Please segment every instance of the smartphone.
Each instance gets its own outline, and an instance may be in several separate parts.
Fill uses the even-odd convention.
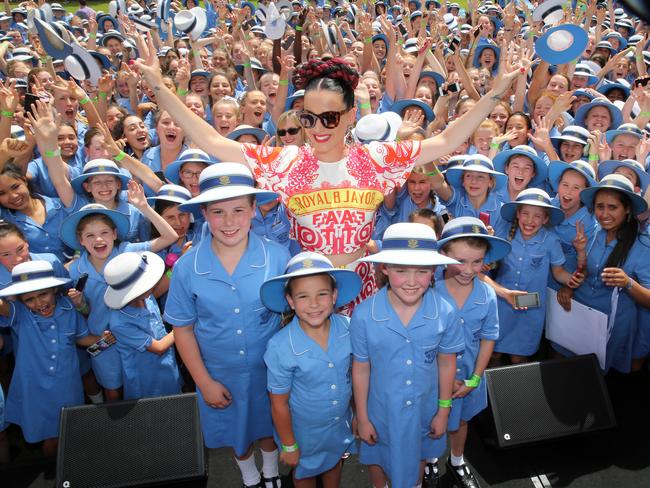
[[[518,308],[539,308],[541,304],[539,295],[538,291],[533,293],[528,293],[524,295],[516,295],[514,298],[515,306]]]
[[[449,45],[449,48],[451,52],[455,52],[457,48],[460,44],[460,38],[456,37],[453,37]]]
[[[282,49],[286,51],[290,49],[290,48],[293,44],[294,40],[294,37],[288,37],[282,44]]]
[[[401,33],[403,36],[407,34],[408,31],[407,30],[405,26],[401,23],[399,25],[399,29]]]
[[[244,30],[248,30],[257,25],[257,22],[255,18],[252,18],[243,23],[242,28],[243,26]]]
[[[650,76],[645,76],[647,77],[643,77],[637,78],[634,82],[635,86],[643,86],[645,87],[650,81]]]
[[[444,96],[448,94],[448,91],[446,90],[442,87],[438,87],[438,94],[440,97]]]
[[[75,284],[74,289],[80,292],[82,292],[85,287],[88,278],[88,274],[87,273],[83,273],[79,278]]]
[[[25,93],[24,102],[23,104],[25,111],[31,113],[33,116],[33,107],[36,101],[40,99],[41,97],[31,93]]]
[[[86,350],[90,356],[95,357],[116,343],[115,337],[111,333],[101,338],[96,342],[86,348]]]
[[[486,212],[480,212],[479,215],[479,219],[487,226],[491,225],[490,224],[490,214]]]
[[[459,83],[453,83],[455,84],[448,85],[447,89],[448,91],[449,92],[454,93],[460,91],[461,88]]]

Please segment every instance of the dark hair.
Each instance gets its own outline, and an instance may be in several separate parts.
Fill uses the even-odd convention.
[[[36,190],[30,179],[27,179],[23,171],[14,163],[12,158],[0,170],[0,176],[7,176],[14,179],[23,181],[27,187],[31,199],[32,198],[38,198],[38,195],[36,194]]]
[[[525,113],[520,111],[516,111],[511,114],[506,121],[506,127],[512,117],[519,116],[523,117],[525,119],[528,130],[532,130],[532,123],[531,119],[529,115]]]
[[[408,222],[414,222],[415,217],[418,217],[430,220],[434,227],[434,229],[437,235],[441,234],[443,225],[440,218],[432,209],[428,208],[419,208],[410,213],[408,217]],[[432,194],[432,204],[435,204],[436,197]]]
[[[295,315],[295,310],[291,310],[282,314],[281,326],[284,326],[291,322]],[[324,272],[307,276],[320,276],[324,275],[330,278],[331,291],[336,289],[336,280],[329,274]],[[301,277],[296,277],[288,280],[285,285],[285,294],[292,295],[291,284],[293,280]]]
[[[179,203],[167,200],[157,199],[155,201],[154,209],[157,214],[162,216],[163,212],[169,208],[175,207],[179,206]],[[150,224],[150,235],[151,239],[154,239],[161,236],[157,228],[152,224]],[[190,228],[194,225],[190,222]]]
[[[621,267],[625,262],[631,249],[635,242],[639,233],[639,224],[636,218],[632,214],[632,203],[629,197],[620,191],[605,189],[597,191],[594,197],[594,207],[596,199],[601,192],[606,192],[616,196],[619,201],[629,213],[628,216],[617,230],[616,235],[617,242],[607,259],[605,267]]]
[[[295,72],[293,76],[293,83],[296,89],[304,89],[306,92],[312,90],[326,90],[341,93],[347,109],[353,107],[355,99],[354,92],[359,82],[359,73],[341,58],[336,57],[325,61],[319,60],[315,60],[302,64]]]
[[[90,127],[84,135],[84,147],[87,148],[90,144],[93,138],[94,137],[98,135],[102,135],[102,132],[96,127]]]
[[[0,239],[8,236],[13,234],[18,236],[22,241],[27,241],[21,229],[13,223],[4,220],[0,220]]]
[[[462,237],[449,241],[442,246],[441,250],[447,253],[452,244],[458,242],[462,242],[466,243],[470,247],[476,249],[482,249],[487,252],[490,248],[490,244],[488,240],[483,238],[470,236],[468,237]]]
[[[96,221],[103,223],[109,227],[113,230],[116,230],[116,226],[112,219],[108,216],[104,214],[96,213],[91,214],[87,215],[80,219],[76,227],[76,234],[78,238],[80,237],[84,227],[89,224]]]

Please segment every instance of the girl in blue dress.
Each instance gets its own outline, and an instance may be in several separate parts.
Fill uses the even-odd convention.
[[[432,174],[433,186],[447,210],[454,217],[468,216],[478,218],[481,213],[486,213],[490,216],[489,225],[496,229],[503,229],[506,225],[500,215],[501,202],[496,192],[506,186],[507,178],[505,174],[495,171],[492,160],[485,156],[478,154],[467,156],[462,164],[446,169],[444,176],[436,167]]]
[[[453,402],[448,427],[451,450],[447,468],[460,486],[479,487],[478,482],[466,463],[463,456],[469,420],[487,407],[487,390],[483,378],[483,373],[491,357],[499,331],[499,321],[496,295],[493,289],[478,278],[484,263],[495,263],[510,253],[511,245],[505,240],[490,235],[482,220],[470,217],[458,217],[447,223],[443,229],[438,245],[441,253],[461,263],[448,265],[443,273],[443,279],[436,282],[435,291],[452,305],[460,317],[459,321],[464,335],[465,351],[457,357],[457,371],[452,394]],[[428,473],[437,473],[437,466],[431,466]]]
[[[269,391],[276,438],[281,446],[280,460],[294,468],[294,487],[301,488],[315,487],[316,476],[322,475],[323,488],[339,488],[342,466],[341,457],[349,451],[354,439],[351,426],[351,347],[348,317],[334,313],[335,309],[353,300],[361,290],[361,280],[355,272],[343,269],[336,269],[327,258],[317,253],[302,252],[290,260],[284,274],[266,281],[260,291],[262,302],[271,310],[278,313],[293,312],[294,316],[290,323],[269,340],[264,358],[268,371],[267,387]]]
[[[641,196],[635,193],[631,182],[623,175],[611,174],[604,177],[597,185],[582,191],[580,197],[585,206],[592,210],[599,224],[599,229],[588,243],[585,238],[581,243],[581,247],[586,248],[586,281],[571,294],[574,299],[609,316],[605,371],[611,368],[623,373],[631,372],[633,363],[636,368],[640,367],[645,351],[640,347],[647,336],[647,322],[639,321],[638,309],[650,309],[650,241],[640,233],[639,224],[635,216],[647,211],[647,204]],[[570,309],[570,295],[565,298],[564,307]],[[616,313],[612,314],[612,303],[616,304]]]
[[[107,286],[103,274],[106,263],[122,252],[131,251],[137,252],[146,251],[158,252],[176,241],[178,236],[167,222],[151,208],[147,202],[141,185],[131,180],[128,187],[129,200],[156,228],[161,236],[149,241],[134,244],[124,240],[129,228],[128,218],[120,212],[108,209],[98,204],[88,204],[65,220],[61,227],[61,238],[70,248],[81,251],[79,259],[73,261],[69,268],[70,276],[76,280],[83,274],[87,274],[88,278],[84,294],[89,308],[85,311],[91,332],[98,335],[106,330],[110,330],[110,312],[104,302],[103,296]],[[91,358],[92,366],[98,381],[104,388],[107,401],[114,401],[121,398],[122,372],[120,358],[116,348],[111,347]]]
[[[495,346],[496,353],[508,353],[513,363],[526,362],[527,358],[537,352],[545,322],[546,300],[546,293],[549,271],[560,284],[575,288],[583,281],[584,275],[577,271],[571,274],[564,268],[565,258],[559,237],[551,230],[547,229],[546,225],[555,226],[564,220],[564,214],[560,209],[552,205],[550,197],[542,190],[533,188],[522,191],[514,202],[505,203],[501,210],[502,217],[513,224],[507,237],[512,245],[512,250],[501,262],[494,281],[485,278],[494,285],[498,297],[499,327],[499,337]],[[538,292],[541,306],[533,308],[516,308],[514,296]],[[586,258],[583,252],[578,254],[578,265],[585,262]]]
[[[5,420],[20,426],[26,441],[30,443],[43,442],[43,453],[48,457],[56,454],[60,410],[64,407],[84,404],[84,399],[76,345],[88,346],[96,342],[101,337],[89,335],[85,319],[75,308],[83,304],[80,294],[71,294],[74,298],[70,299],[56,293],[59,287],[70,282],[67,278],[55,278],[53,266],[48,261],[30,261],[16,265],[12,272],[12,284],[0,291],[0,297],[16,296],[16,301],[0,300],[0,314],[8,319],[0,325],[11,327],[20,339],[20,346],[16,354],[16,363],[7,398]]]
[[[410,488],[422,482],[424,460],[438,457],[445,451],[445,436],[450,409],[457,354],[464,349],[462,328],[457,326],[457,315],[452,306],[429,288],[435,265],[458,263],[436,252],[435,232],[428,225],[412,223],[398,223],[389,226],[384,235],[381,252],[368,256],[364,260],[381,264],[381,270],[387,277],[388,285],[356,307],[351,320],[353,362],[352,371],[354,396],[360,439],[360,462],[368,465],[374,488],[385,488],[389,478],[393,487]]]
[[[283,246],[259,237],[250,230],[256,202],[277,198],[276,193],[255,189],[252,174],[243,165],[225,162],[210,166],[202,172],[199,182],[201,194],[180,206],[180,210],[193,211],[199,208],[205,219],[210,233],[175,263],[163,319],[174,326],[175,342],[181,357],[197,386],[201,424],[206,447],[232,447],[245,486],[258,486],[262,480],[253,455],[253,443],[258,440],[262,451],[264,487],[278,486],[278,452],[274,442],[270,405],[266,387],[267,373],[263,358],[267,342],[280,327],[280,317],[267,309],[260,300],[259,289],[267,279],[282,274],[290,255]]]
[[[114,257],[105,267],[104,274],[108,287],[104,295],[104,303],[111,309],[110,316],[111,331],[118,341],[116,346],[121,358],[125,399],[134,399],[181,393],[181,384],[173,347],[174,339],[173,332],[167,333],[161,318],[159,308],[152,294],[152,290],[165,271],[165,263],[159,256],[150,252],[139,253],[127,252]]]

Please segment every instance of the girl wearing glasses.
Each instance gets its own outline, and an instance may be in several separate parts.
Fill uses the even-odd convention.
[[[337,57],[326,61],[315,60],[304,64],[293,73],[294,88],[305,90],[304,108],[298,115],[310,145],[300,147],[291,145],[277,148],[237,143],[223,137],[184,106],[175,94],[163,85],[152,41],[139,39],[139,51],[142,57],[137,63],[147,82],[153,87],[160,106],[172,113],[179,125],[194,134],[202,149],[222,160],[245,163],[265,187],[278,193],[288,210],[292,228],[292,237],[297,240],[302,249],[323,253],[338,267],[354,268],[365,282],[358,300],[370,296],[376,289],[370,263],[357,262],[366,254],[366,246],[372,235],[375,214],[385,195],[404,183],[407,174],[416,165],[423,165],[451,152],[467,140],[481,120],[485,119],[516,77],[526,72],[526,67],[505,66],[504,73],[496,79],[493,90],[476,104],[460,123],[436,136],[422,141],[411,141],[346,145],[346,135],[356,119],[354,91],[359,81],[359,74]]]
[[[305,145],[305,132],[301,124],[296,110],[289,110],[291,111],[284,112],[278,119],[276,134],[276,146],[281,147],[290,145],[301,146]]]

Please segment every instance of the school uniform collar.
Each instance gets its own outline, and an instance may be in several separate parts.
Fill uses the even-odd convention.
[[[589,213],[587,208],[585,206],[581,206],[573,215],[569,217],[564,219],[562,223],[558,224],[558,226],[567,225],[574,226],[577,221],[584,221],[585,217],[587,217]],[[552,204],[560,209],[560,202],[558,196],[551,199]]]
[[[322,348],[318,347],[317,343],[306,334],[300,325],[298,317],[296,315],[288,326],[289,343],[292,351],[295,356],[300,356],[310,352],[316,352],[315,357],[321,356],[321,358],[327,360],[327,353],[322,350]],[[349,335],[349,324],[347,319],[340,317],[333,313],[330,317],[330,329],[328,341],[328,351],[338,343],[340,339]]]
[[[546,227],[542,226],[538,232],[534,236],[527,240],[524,240],[518,228],[515,239],[523,246],[527,246],[544,243],[549,233],[548,229]]]
[[[476,276],[473,280],[473,286],[472,290],[467,298],[463,307],[461,310],[466,308],[468,304],[478,305],[480,306],[488,304],[488,295],[484,285]],[[455,301],[450,293],[445,280],[444,279],[440,281],[440,287],[436,290],[442,293],[443,297],[447,299],[454,308],[458,309]]]
[[[126,306],[119,310],[119,312],[131,318],[137,318],[149,315],[149,311],[147,307],[142,308],[136,307],[130,305],[126,305]]]
[[[206,276],[212,279],[231,283],[232,277],[228,276],[218,258],[214,253],[211,246],[212,236],[210,235],[202,239],[194,256],[194,274]],[[247,248],[240,260],[235,270],[235,274],[239,277],[245,276],[253,273],[256,269],[265,268],[267,265],[267,256],[266,247],[262,239],[253,232],[249,231]]]
[[[481,205],[480,209],[475,209],[472,204],[464,188],[461,194],[461,203],[464,208],[476,210],[487,211],[492,211],[497,212],[499,209],[498,201],[494,190],[489,191],[485,202]]]
[[[372,297],[371,317],[373,321],[381,323],[398,334],[404,337],[408,337],[408,331],[418,326],[423,325],[426,320],[433,320],[437,319],[439,314],[437,302],[430,289],[423,295],[422,302],[411,320],[409,327],[405,327],[400,321],[390,303],[388,296],[388,286],[386,286]]]
[[[133,206],[126,200],[124,199],[120,196],[118,196],[118,197],[117,203],[115,211],[116,210],[125,215],[129,216],[131,215]]]
[[[58,199],[47,197],[47,196],[38,194],[34,197],[42,200],[45,207],[46,217],[45,223],[47,223],[49,217],[59,211],[63,208],[62,202]],[[41,225],[36,223],[32,219],[22,212],[18,211],[11,210],[12,216],[13,214],[15,220],[24,222],[29,221],[38,227],[42,227]]]

